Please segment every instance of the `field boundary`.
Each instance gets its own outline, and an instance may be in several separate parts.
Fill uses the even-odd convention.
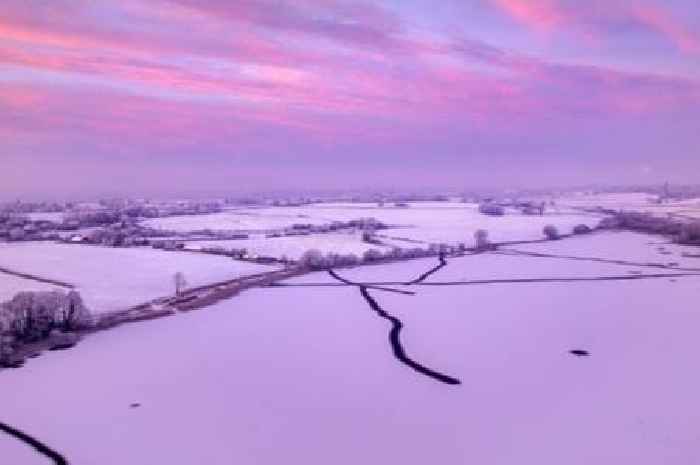
[[[2,273],[26,279],[44,283],[49,284],[55,285],[61,287],[71,289],[75,288],[76,286],[70,283],[65,282],[48,278],[41,277],[36,275],[16,271],[0,266],[0,273]]]

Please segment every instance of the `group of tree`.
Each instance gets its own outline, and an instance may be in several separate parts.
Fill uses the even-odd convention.
[[[92,323],[92,318],[79,293],[74,290],[66,292],[57,291],[24,291],[17,294],[10,300],[0,304],[0,362],[4,361],[14,353],[15,349],[24,344],[37,342],[49,338],[54,332],[69,333],[90,327]]]
[[[353,254],[340,254],[332,253],[324,254],[320,251],[316,249],[309,249],[300,258],[298,262],[299,266],[312,270],[330,269],[330,268],[342,266],[351,266],[359,264],[361,261],[357,255]]]
[[[371,248],[367,250],[360,256],[353,254],[341,254],[331,253],[325,254],[316,249],[312,249],[305,252],[297,262],[298,265],[307,269],[318,270],[329,269],[335,267],[350,266],[387,261],[393,261],[427,257],[462,252],[467,249],[465,244],[452,245],[444,244],[432,244],[426,248],[415,247],[413,248],[406,248],[394,247],[385,249]]]
[[[486,215],[493,216],[501,216],[505,215],[505,211],[504,207],[493,202],[484,202],[479,205],[479,212]]]
[[[546,225],[543,229],[543,233],[547,239],[552,240],[556,240],[561,238],[558,228],[556,226],[549,224],[551,225]]]
[[[678,218],[657,216],[647,213],[622,211],[605,218],[601,221],[598,227],[602,229],[622,229],[662,235],[671,237],[674,242],[686,245],[700,245],[700,221],[690,221]]]

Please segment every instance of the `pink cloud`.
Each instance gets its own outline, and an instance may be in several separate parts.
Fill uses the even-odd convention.
[[[700,52],[700,35],[689,28],[680,21],[663,2],[610,2],[606,0],[588,0],[584,2],[573,2],[565,0],[488,0],[497,8],[511,18],[538,32],[576,31],[590,43],[597,43],[603,39],[612,40],[622,27],[631,23],[652,31],[669,40],[681,51],[694,54]]]
[[[491,0],[495,5],[514,19],[536,30],[549,31],[562,25],[567,19],[567,15],[564,9],[560,8],[555,0]]]
[[[443,34],[412,35],[400,17],[382,7],[337,1],[311,0],[283,3],[264,1],[229,2],[177,0],[178,8],[168,13],[147,3],[130,0],[128,11],[134,22],[107,22],[102,29],[82,11],[73,11],[75,20],[59,17],[49,24],[27,12],[5,16],[0,23],[0,64],[6,67],[0,74],[0,105],[9,111],[0,112],[2,133],[31,134],[34,141],[51,140],[67,146],[72,139],[89,139],[90,144],[111,145],[114,141],[133,140],[135,145],[153,150],[218,148],[222,151],[275,146],[276,135],[334,146],[432,137],[447,140],[467,128],[475,128],[496,138],[508,131],[552,132],[552,126],[612,116],[622,118],[689,110],[700,105],[699,82],[681,77],[631,72],[609,67],[565,64],[544,56],[537,56],[498,47],[487,41],[459,39]],[[590,24],[590,15],[582,6],[577,15],[554,0],[536,3],[514,0],[494,0],[507,13],[536,30],[549,31],[576,23]],[[659,31],[670,34],[663,16],[652,15]],[[694,42],[682,34],[685,46],[692,50]],[[120,38],[118,27],[125,27],[128,34]]]
[[[651,6],[638,6],[633,9],[632,13],[637,20],[668,39],[682,51],[686,53],[695,54],[700,54],[700,34],[693,32],[678,21],[668,12],[662,9]]]

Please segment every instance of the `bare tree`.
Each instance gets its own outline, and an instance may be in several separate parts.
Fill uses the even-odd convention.
[[[84,304],[81,296],[75,289],[68,292],[65,298],[65,302],[63,306],[62,326],[64,331],[73,331],[90,326],[92,321],[90,313],[86,306]]]
[[[479,229],[474,233],[475,245],[476,250],[484,250],[488,248],[489,244],[488,231],[483,229]]]
[[[583,234],[587,234],[591,232],[591,228],[585,224],[577,224],[573,229],[573,234],[577,234],[578,235]]]
[[[326,267],[326,261],[323,255],[319,250],[315,249],[311,249],[304,252],[304,253],[299,260],[300,265],[310,269],[320,269]]]
[[[383,255],[381,251],[377,249],[368,249],[370,250],[366,250],[363,254],[363,261],[366,262],[372,262],[377,261],[383,258]]]
[[[187,282],[183,273],[179,271],[175,273],[174,277],[174,281],[175,285],[176,295],[181,295],[188,283]]]
[[[543,234],[548,238],[546,239],[553,240],[560,239],[560,235],[558,229],[553,225],[546,225],[543,230]]]

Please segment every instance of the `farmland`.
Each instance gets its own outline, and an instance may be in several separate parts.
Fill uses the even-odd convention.
[[[185,241],[184,250],[30,242],[0,244],[0,282],[5,300],[18,290],[77,289],[93,312],[106,316],[157,299],[159,304],[140,306],[134,322],[154,309],[171,317],[130,324],[92,334],[71,351],[47,353],[18,370],[0,370],[0,395],[18,400],[3,407],[3,422],[37,437],[74,463],[212,463],[278,463],[282,458],[299,463],[372,463],[379,461],[462,463],[588,463],[614,460],[638,464],[691,463],[699,458],[693,432],[700,428],[693,395],[700,386],[688,366],[698,348],[695,333],[700,317],[692,304],[700,298],[700,260],[694,247],[675,245],[667,237],[624,231],[602,231],[545,241],[542,225],[553,224],[565,235],[577,224],[594,225],[602,216],[562,206],[535,217],[508,210],[502,218],[480,215],[472,205],[455,202],[411,203],[405,208],[336,203],[247,209],[251,215],[230,212],[158,218],[183,237],[196,230],[249,231],[247,239]],[[427,248],[436,243],[473,245],[475,229],[486,229],[498,247],[479,250],[451,248],[449,252],[408,260],[399,257],[320,271],[253,263],[255,255],[297,260],[310,248],[325,254],[364,254],[368,249]],[[286,234],[299,217],[316,226],[372,216],[389,227],[373,233],[376,243],[365,242],[362,229]],[[0,449],[17,464],[32,463],[35,453],[7,435],[0,435]],[[183,298],[174,298],[173,274],[181,271],[189,282]],[[248,258],[233,259],[210,251],[214,249],[248,249]],[[90,373],[89,384],[79,373]],[[50,390],[41,380],[52,379]]]
[[[20,400],[3,408],[3,420],[41,437],[76,463],[275,463],[282,457],[296,462],[349,464],[385,460],[411,464],[434,460],[444,463],[509,463],[513,461],[584,464],[611,459],[637,464],[686,463],[699,459],[694,433],[700,426],[694,400],[700,383],[688,366],[697,347],[696,328],[700,317],[692,304],[700,297],[697,273],[665,263],[682,260],[683,248],[665,243],[663,254],[653,237],[630,233],[601,234],[540,244],[511,246],[499,251],[448,258],[442,267],[436,258],[336,271],[347,284],[326,273],[315,273],[251,291],[202,311],[118,328],[89,338],[72,351],[50,354],[32,362],[31,369],[0,373],[0,394]],[[390,317],[401,323],[398,342],[405,357],[425,371],[402,361],[392,346]],[[1,436],[0,446],[21,464],[31,453]],[[89,389],[72,373],[91,372]],[[385,316],[372,309],[361,291],[363,287]],[[82,406],[79,418],[69,413],[75,404]],[[54,379],[48,391],[39,379]],[[517,254],[536,251],[549,257]],[[445,384],[439,376],[459,382]],[[586,358],[570,354],[584,350]],[[35,408],[23,408],[22,398]],[[692,258],[678,266],[691,267]]]
[[[183,272],[191,287],[269,270],[269,266],[234,261],[226,258],[200,254],[174,253],[154,250],[149,248],[133,248],[123,249],[92,246],[29,242],[23,243],[0,244],[0,266],[19,272],[34,275],[38,277],[59,280],[71,285],[82,294],[87,306],[95,313],[100,313],[123,309],[150,300],[174,293],[173,275],[177,272]],[[4,295],[9,295],[11,286],[17,288],[16,279],[0,273],[0,281]],[[33,283],[26,291],[37,287]]]

